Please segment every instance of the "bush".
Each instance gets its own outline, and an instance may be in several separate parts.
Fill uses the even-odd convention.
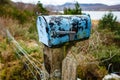
[[[111,12],[109,13],[104,15],[100,21],[99,22],[99,29],[102,29],[103,32],[103,29],[106,30],[110,31],[113,35],[112,40],[115,44],[116,42],[116,45],[120,46],[120,41],[119,43],[120,39],[120,23],[116,21],[117,19],[116,15],[115,17]],[[106,33],[105,32],[105,34],[106,34]]]
[[[114,14],[110,12],[107,14],[105,14],[99,22],[99,28],[102,29],[110,29],[111,31],[116,30],[117,26],[117,20],[116,22],[117,18],[117,17],[113,15]]]
[[[79,3],[77,2],[76,1],[75,8],[76,9],[72,9],[68,8],[69,9],[65,8],[64,9],[64,14],[78,14],[78,15],[82,14],[81,10],[82,10],[80,7]]]
[[[27,22],[30,22],[30,19],[34,17],[34,16],[33,12],[26,10],[20,10],[15,7],[11,5],[0,5],[0,17],[4,17],[7,18],[7,17],[18,20],[20,24],[23,24]],[[11,6],[11,7],[10,8],[10,6]]]

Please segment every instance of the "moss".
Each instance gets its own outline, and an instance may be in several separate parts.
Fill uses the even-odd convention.
[[[2,72],[1,76],[2,80],[22,80],[20,79],[24,80],[29,79],[31,78],[26,77],[28,74],[27,70],[25,75],[24,72],[25,71],[22,65],[18,64],[15,65],[12,65],[14,66],[4,68],[1,72]],[[29,76],[30,76],[31,75],[29,75]]]
[[[99,68],[95,65],[93,63],[92,65],[80,66],[78,66],[77,71],[77,76],[83,80],[89,80],[87,78],[93,79],[92,80],[96,78],[97,80],[101,80],[104,76],[105,75],[107,74],[107,71],[105,67],[103,67],[99,66]]]
[[[0,44],[0,49],[1,51],[6,50],[7,46],[6,39],[5,39],[1,41]]]

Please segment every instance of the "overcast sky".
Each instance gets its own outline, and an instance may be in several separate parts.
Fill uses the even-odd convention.
[[[13,0],[11,1],[17,2],[21,2],[30,3],[34,3],[35,4],[39,1],[44,4],[46,5],[47,4],[59,5],[63,4],[67,2],[73,2],[78,1],[80,3],[101,3],[105,4],[110,5],[120,4],[120,0]]]

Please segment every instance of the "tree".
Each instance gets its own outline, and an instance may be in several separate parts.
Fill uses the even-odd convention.
[[[81,14],[81,10],[80,6],[78,2],[76,2],[74,12],[76,14]]]
[[[73,9],[68,8],[64,8],[64,14],[79,14],[79,15],[83,13],[81,12],[82,10],[80,7],[79,3],[77,1],[75,4],[75,8]]]
[[[36,6],[35,11],[36,12],[43,14],[47,14],[49,12],[45,9],[47,8],[44,8],[41,2],[39,0]]]

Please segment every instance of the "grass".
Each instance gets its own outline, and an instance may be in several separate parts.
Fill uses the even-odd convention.
[[[29,79],[27,80],[33,79],[33,77],[29,70],[24,68],[26,66],[24,66],[25,64],[20,60],[19,59],[17,54],[16,56],[16,50],[15,52],[13,44],[9,43],[7,38],[5,38],[6,35],[5,32],[2,33],[5,34],[5,35],[0,34],[0,63],[0,80],[22,80],[20,79],[24,80]],[[43,53],[42,51],[42,47],[39,43],[38,45],[37,34],[37,32],[35,28],[36,27],[34,23],[19,24],[19,22],[18,21],[13,19],[0,17],[0,24],[6,28],[9,29],[9,30],[18,42],[23,48],[23,49],[27,51],[30,55],[31,56],[37,60],[39,60],[37,61],[41,63],[43,62],[42,53]],[[18,49],[17,52],[21,53]],[[42,66],[40,65],[38,64],[38,66]]]
[[[120,46],[118,46],[114,40],[114,38],[116,35],[112,32],[107,29],[103,30],[100,30],[98,27],[98,21],[94,21],[92,22],[93,26],[92,24],[92,30],[91,35],[89,39],[89,40],[84,41],[80,42],[79,42],[74,46],[71,48],[70,53],[75,54],[73,55],[77,54],[81,54],[79,55],[80,61],[79,59],[80,65],[78,67],[78,77],[79,77],[83,80],[95,80],[93,79],[97,78],[97,80],[101,80],[104,76],[105,74],[106,76],[107,72],[108,65],[112,63],[113,69],[113,71],[115,71],[119,72],[120,71],[119,67],[120,63],[118,62],[120,62],[119,58],[120,56],[119,51],[120,53]]]

